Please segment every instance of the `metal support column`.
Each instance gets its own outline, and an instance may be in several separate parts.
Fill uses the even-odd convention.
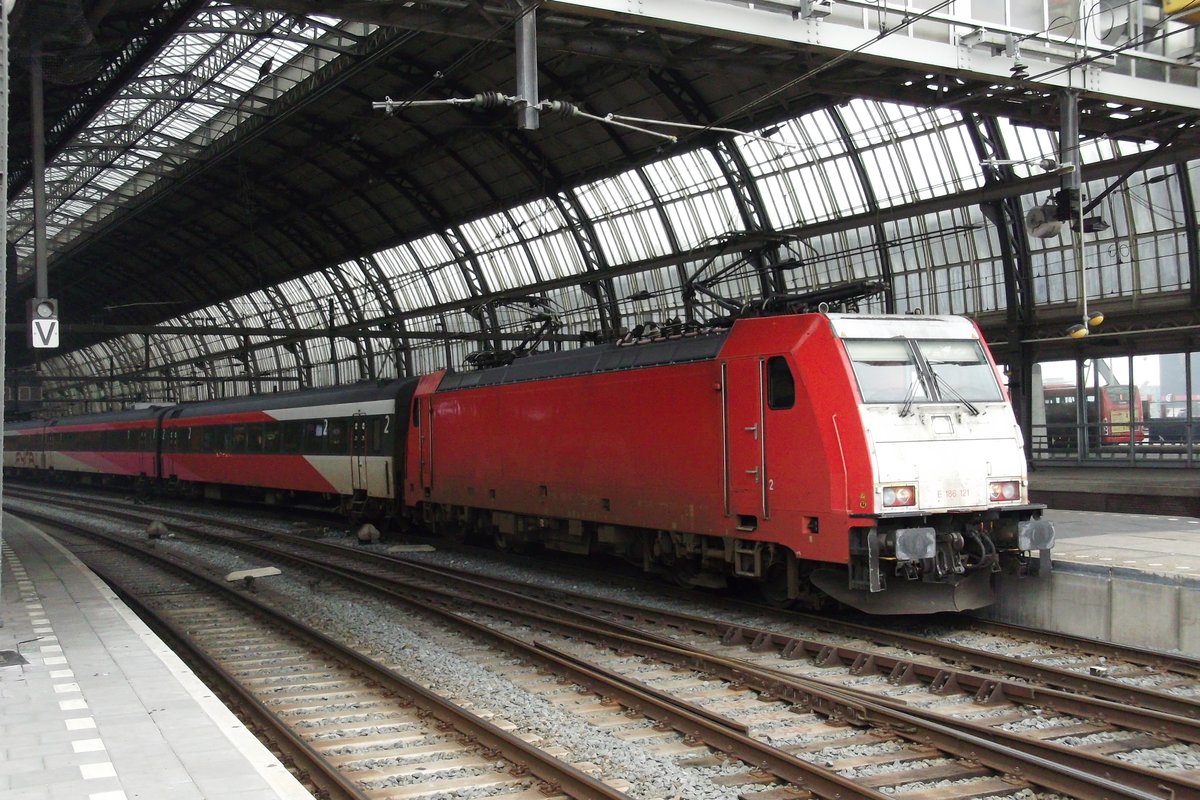
[[[31,121],[34,229],[36,292],[34,297],[43,298],[48,297],[46,239],[45,157],[44,138],[45,140],[41,38],[35,35],[31,43],[31,84]]]
[[[9,78],[8,17],[10,2],[0,2],[0,201],[3,205],[0,214],[0,397],[5,391],[5,349],[6,345],[5,320],[7,297],[7,262],[8,160],[7,144],[9,135],[8,112],[10,93]],[[0,470],[0,502],[3,498],[3,476]],[[0,521],[0,550],[3,545],[3,525]],[[0,442],[3,438],[3,417],[0,415]],[[0,604],[0,628],[5,625]],[[2,596],[2,569],[0,569],[0,596]],[[4,558],[0,554],[0,568]]]
[[[1080,218],[1072,222],[1079,227],[1073,238],[1076,263],[1077,293],[1077,304],[1082,304],[1083,324],[1087,326],[1086,284],[1084,259],[1081,182],[1082,158],[1079,147],[1079,112],[1078,108],[1079,92],[1067,89],[1060,93],[1060,135],[1059,150],[1060,164],[1074,164],[1075,169],[1063,176],[1061,186],[1072,202],[1059,204],[1060,212],[1064,206],[1079,209]]]
[[[535,130],[539,128],[539,100],[536,29],[536,4],[527,4],[516,22],[515,36],[516,52],[516,76],[517,94],[525,103],[519,107],[517,114],[518,130]]]
[[[336,341],[334,331],[334,301],[331,297],[327,304],[327,321],[329,336],[330,361],[333,368],[333,384],[336,386],[341,384],[340,377],[340,365],[338,361],[336,347]]]

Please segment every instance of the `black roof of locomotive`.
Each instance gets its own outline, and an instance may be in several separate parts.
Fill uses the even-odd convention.
[[[729,333],[728,329],[655,341],[624,344],[607,344],[573,350],[535,355],[518,359],[510,365],[475,371],[448,373],[439,384],[437,392],[460,389],[515,383],[525,381],[627,370],[714,359],[720,351]]]

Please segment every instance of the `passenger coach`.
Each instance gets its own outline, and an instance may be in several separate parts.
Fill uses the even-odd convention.
[[[377,518],[391,514],[396,496],[395,468],[403,459],[405,412],[397,420],[396,408],[407,409],[416,380],[396,381],[247,397],[172,407],[163,414],[161,476],[168,486],[185,493],[217,498],[233,494],[259,497],[273,503],[285,503],[305,494],[338,500],[346,513]]]

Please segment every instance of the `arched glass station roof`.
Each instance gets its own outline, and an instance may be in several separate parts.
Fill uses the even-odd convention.
[[[588,259],[562,206],[577,206],[591,219],[595,246],[604,262],[617,267],[676,256],[679,263],[615,278],[616,301],[625,325],[682,316],[681,277],[702,265],[687,258],[688,251],[747,228],[731,189],[710,150],[700,149],[570,189],[570,197],[537,200],[166,321],[166,325],[322,329],[400,317],[413,330],[481,331],[470,311],[475,270],[493,292],[571,280],[587,268]],[[959,113],[860,100],[788,120],[767,143],[746,139],[734,141],[752,175],[767,230],[791,229],[981,188],[985,178],[970,138],[970,126]],[[786,242],[800,265],[787,273],[787,288],[799,291],[857,279],[891,276],[895,311],[979,315],[1008,307],[998,230],[978,207],[963,207]],[[332,356],[327,338],[254,350],[251,368],[229,355],[245,348],[237,336],[177,334],[172,336],[124,336],[46,363],[48,372],[105,376],[114,365],[118,374],[144,363],[147,345],[153,363],[188,365],[197,376],[240,376],[245,368],[267,383],[292,380],[304,369],[304,382],[313,385],[458,367],[479,342],[410,341],[401,348],[336,337]],[[1097,209],[1111,228],[1085,239],[1089,299],[1148,297],[1189,290],[1187,231],[1197,220],[1184,206],[1182,191],[1197,189],[1196,163],[1140,170]],[[1064,226],[1056,237],[1030,240],[1036,305],[1074,304],[1078,290],[1071,229]],[[597,299],[576,284],[540,293],[561,309],[562,334],[580,335],[598,329]],[[1015,159],[1037,160],[1058,150],[1055,134],[998,121],[1006,151]],[[1087,165],[1143,152],[1145,146],[1107,139],[1085,145],[1084,196],[1099,194],[1111,180],[1087,181]],[[505,311],[501,329],[517,337],[526,326],[530,311],[519,305]],[[176,389],[175,399],[205,399],[214,387],[202,381]],[[752,297],[759,289],[743,274],[728,295]],[[150,380],[137,392],[164,398],[173,387]],[[1048,191],[1021,197],[1023,209],[1043,203]],[[250,391],[250,379],[223,386],[231,394]],[[1015,170],[1035,175],[1038,167],[1018,164]],[[271,336],[251,337],[252,344],[266,344]],[[870,304],[882,312],[882,297]]]
[[[413,165],[411,174],[446,191],[435,199],[390,166],[356,154],[350,133],[340,169],[325,156],[319,169],[369,199],[383,182],[421,209],[421,225],[397,225],[386,246],[364,248],[278,280],[269,279],[199,307],[189,296],[103,295],[96,331],[126,305],[156,306],[152,321],[40,362],[45,397],[77,411],[138,402],[177,402],[461,368],[475,350],[516,345],[550,313],[558,324],[540,348],[578,347],[649,322],[705,317],[706,310],[686,307],[681,289],[690,278],[713,276],[710,287],[727,298],[754,298],[764,291],[801,292],[858,279],[881,280],[888,290],[863,304],[873,311],[972,315],[1005,363],[1084,360],[1092,356],[1061,334],[1086,304],[1105,310],[1121,353],[1156,351],[1193,358],[1200,257],[1197,232],[1198,155],[1194,25],[1144,2],[1108,3],[1106,16],[1073,23],[1049,2],[958,3],[834,2],[821,36],[858,28],[885,58],[919,57],[930,39],[1017,68],[1069,77],[1072,62],[1083,91],[1100,87],[1084,109],[1080,147],[1082,196],[1107,227],[1081,236],[1066,225],[1042,237],[1028,212],[1052,202],[1063,176],[1039,162],[1060,156],[1057,88],[1042,83],[1022,88],[938,69],[886,73],[893,84],[880,88],[833,67],[811,80],[803,102],[773,105],[773,95],[797,75],[765,70],[722,95],[720,70],[686,75],[678,93],[710,103],[706,121],[716,127],[720,108],[760,107],[736,121],[746,134],[675,129],[679,143],[661,148],[650,135],[588,120],[571,129],[574,157],[613,143],[631,156],[572,172],[541,150],[519,157],[544,160],[545,190],[498,191],[460,213],[446,204],[466,184],[439,159]],[[203,161],[237,162],[240,142],[320,89],[330,71],[360,69],[375,47],[405,49],[386,22],[301,14],[280,1],[281,12],[204,3],[48,163],[50,251],[74,254],[121,225],[120,215],[176,190],[177,169]],[[305,236],[349,238],[356,220],[389,214],[370,202],[327,215],[328,229],[312,234],[291,213],[286,245],[264,235],[238,238],[205,276],[179,278],[180,289],[209,280],[233,288],[267,250],[283,261],[323,260]],[[511,43],[492,30],[454,51],[436,92],[418,76],[394,80],[396,97],[472,96],[499,41],[511,70]],[[481,186],[504,186],[519,170],[510,137],[489,132],[489,138],[462,140],[461,170]],[[360,91],[359,125],[366,132],[385,124],[422,131],[427,145],[403,151],[417,163],[440,135],[416,109],[402,109],[395,121],[367,108],[386,93],[380,80]],[[255,174],[230,183],[227,216],[255,215],[264,229],[274,224]],[[9,203],[10,232],[25,272],[32,246],[32,192],[26,185]],[[576,87],[597,113],[622,108],[632,73],[614,70],[610,83]],[[1175,86],[1183,109],[1118,97],[1093,74],[1098,63],[1113,86],[1152,85],[1169,100]],[[559,62],[543,65],[543,96],[570,86]],[[197,228],[179,233],[180,248],[200,247]],[[647,31],[625,20],[623,34],[642,45]],[[594,32],[596,49],[615,38],[615,25]],[[1136,337],[1157,327],[1181,331],[1167,338]],[[473,128],[471,114],[450,109],[458,127]],[[732,37],[737,47],[763,47],[747,33]],[[730,75],[754,52],[730,54]],[[138,258],[169,261],[179,254],[165,250]],[[715,52],[735,46],[716,36],[706,44]],[[662,48],[680,47],[668,25]],[[566,15],[564,2],[538,11]],[[272,192],[295,190],[281,179]]]

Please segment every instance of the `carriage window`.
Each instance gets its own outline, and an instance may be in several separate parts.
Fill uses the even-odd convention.
[[[280,433],[281,425],[278,423],[265,423],[263,430],[263,437],[262,452],[269,454],[278,453],[280,448]]]
[[[323,454],[326,449],[326,433],[327,423],[323,420],[313,420],[305,423],[303,452],[307,454]]]
[[[785,358],[777,356],[768,359],[767,364],[768,398],[768,408],[775,410],[783,410],[793,408],[795,400],[795,385],[793,376]]]
[[[281,431],[280,435],[281,443],[281,451],[284,453],[301,453],[303,437],[303,423],[299,421],[286,421],[281,424]]]
[[[328,444],[329,452],[335,454],[342,454],[347,452],[346,441],[346,432],[347,424],[345,419],[335,419],[329,421],[328,432]]]
[[[261,453],[263,444],[263,426],[260,424],[250,424],[246,426],[246,451],[249,453]]]
[[[230,451],[237,453],[244,453],[247,449],[247,429],[245,425],[237,425],[232,427],[232,431]]]

